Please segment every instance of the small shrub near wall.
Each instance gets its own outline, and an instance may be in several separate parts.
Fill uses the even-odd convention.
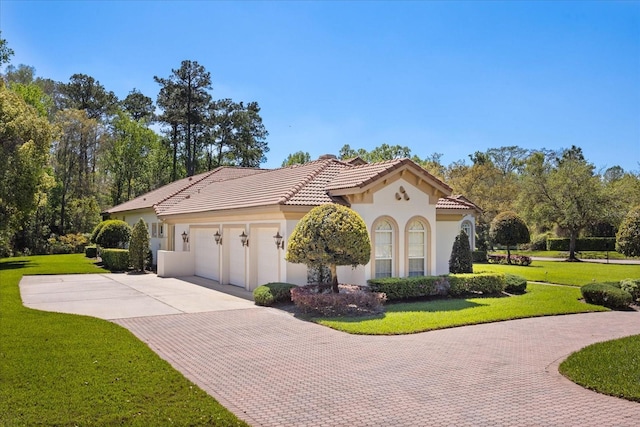
[[[291,302],[291,289],[296,287],[296,285],[285,283],[270,283],[257,287],[253,292],[254,301],[256,305],[265,306],[271,306],[277,303],[284,302]]]
[[[354,285],[339,285],[340,292],[336,293],[332,292],[331,286],[315,285],[308,285],[306,286],[291,288],[291,298],[298,309],[307,314],[330,317],[341,316],[351,316],[377,314],[383,312],[383,305],[387,297],[383,294],[366,290]]]
[[[129,251],[124,249],[101,249],[101,257],[105,267],[112,271],[124,271],[128,270],[129,266]]]
[[[581,292],[586,302],[589,303],[603,306],[614,309],[625,309],[631,304],[633,299],[631,294],[613,285],[600,283],[593,283],[584,286],[581,288]]]

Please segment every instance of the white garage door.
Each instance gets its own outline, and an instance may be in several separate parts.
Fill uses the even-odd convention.
[[[246,249],[241,244],[240,234],[244,231],[244,228],[231,228],[223,234],[227,237],[228,245],[225,240],[226,249],[228,252],[228,260],[229,284],[242,287],[245,287],[245,253]],[[250,244],[254,243],[250,238]]]
[[[267,283],[279,281],[278,273],[279,259],[279,252],[283,251],[279,249],[275,246],[274,237],[279,228],[265,228],[252,229],[252,235],[255,236],[254,240],[256,244],[256,252],[251,252],[256,254],[257,262],[257,267],[256,276],[257,280],[253,287],[256,287]]]
[[[219,246],[216,244],[213,236],[215,232],[214,229],[193,229],[192,234],[192,245],[195,257],[195,275],[214,280],[219,281]]]

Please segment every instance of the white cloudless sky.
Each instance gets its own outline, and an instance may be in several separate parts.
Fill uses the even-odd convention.
[[[499,1],[235,1],[51,1],[0,0],[0,30],[15,54],[11,63],[35,66],[37,76],[67,82],[73,73],[89,74],[122,99],[134,88],[155,100],[159,90],[153,76],[166,77],[186,59],[197,61],[212,74],[213,97],[258,102],[269,134],[266,167],[278,167],[289,153],[301,150],[316,158],[323,153],[337,153],[344,144],[369,150],[383,143],[406,146],[422,158],[440,152],[445,165],[489,148],[516,145],[529,149],[582,147],[587,159],[600,169],[617,165],[627,170],[640,171],[640,1],[503,2]]]

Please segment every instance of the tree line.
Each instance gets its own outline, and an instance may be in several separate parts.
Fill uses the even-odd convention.
[[[0,70],[5,66],[0,80],[0,257],[15,253],[44,253],[59,245],[59,236],[87,233],[99,222],[101,210],[119,204],[173,181],[225,165],[257,167],[266,160],[268,132],[263,124],[258,103],[213,98],[211,74],[196,61],[185,60],[165,77],[152,76],[159,88],[155,100],[134,88],[122,100],[91,76],[79,73],[72,75],[66,83],[39,76],[31,65],[11,65],[12,50],[0,34]]]

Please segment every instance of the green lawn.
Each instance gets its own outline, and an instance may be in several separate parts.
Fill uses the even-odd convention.
[[[536,281],[577,286],[581,286],[593,282],[604,282],[619,281],[628,278],[640,278],[640,265],[601,264],[597,263],[551,261],[535,261],[529,266],[502,265],[496,264],[474,264],[474,272],[499,272],[519,275],[530,281]]]
[[[578,384],[601,393],[640,402],[640,334],[630,337],[594,344],[570,355],[559,367],[561,373]]]
[[[613,251],[605,252],[607,251],[583,251],[576,254],[579,259],[605,259],[616,260],[639,259],[637,258],[630,258],[620,253]],[[551,258],[566,259],[569,255],[569,251],[528,251],[512,250],[511,253],[535,257],[546,257]],[[506,254],[507,250],[498,250],[490,252],[495,253]]]
[[[580,302],[581,294],[578,288],[543,285],[529,284],[526,294],[508,297],[453,299],[447,299],[417,302],[387,304],[385,314],[373,317],[345,318],[317,318],[312,320],[318,323],[335,329],[354,334],[380,335],[405,334],[465,325],[529,317],[596,311],[608,311],[605,308]]]
[[[199,388],[185,378],[124,328],[106,321],[89,317],[45,312],[24,308],[20,299],[18,283],[22,276],[28,274],[104,273],[82,254],[25,257],[0,260],[0,425],[57,425],[64,426],[87,425],[205,425],[228,426],[246,425]]]

